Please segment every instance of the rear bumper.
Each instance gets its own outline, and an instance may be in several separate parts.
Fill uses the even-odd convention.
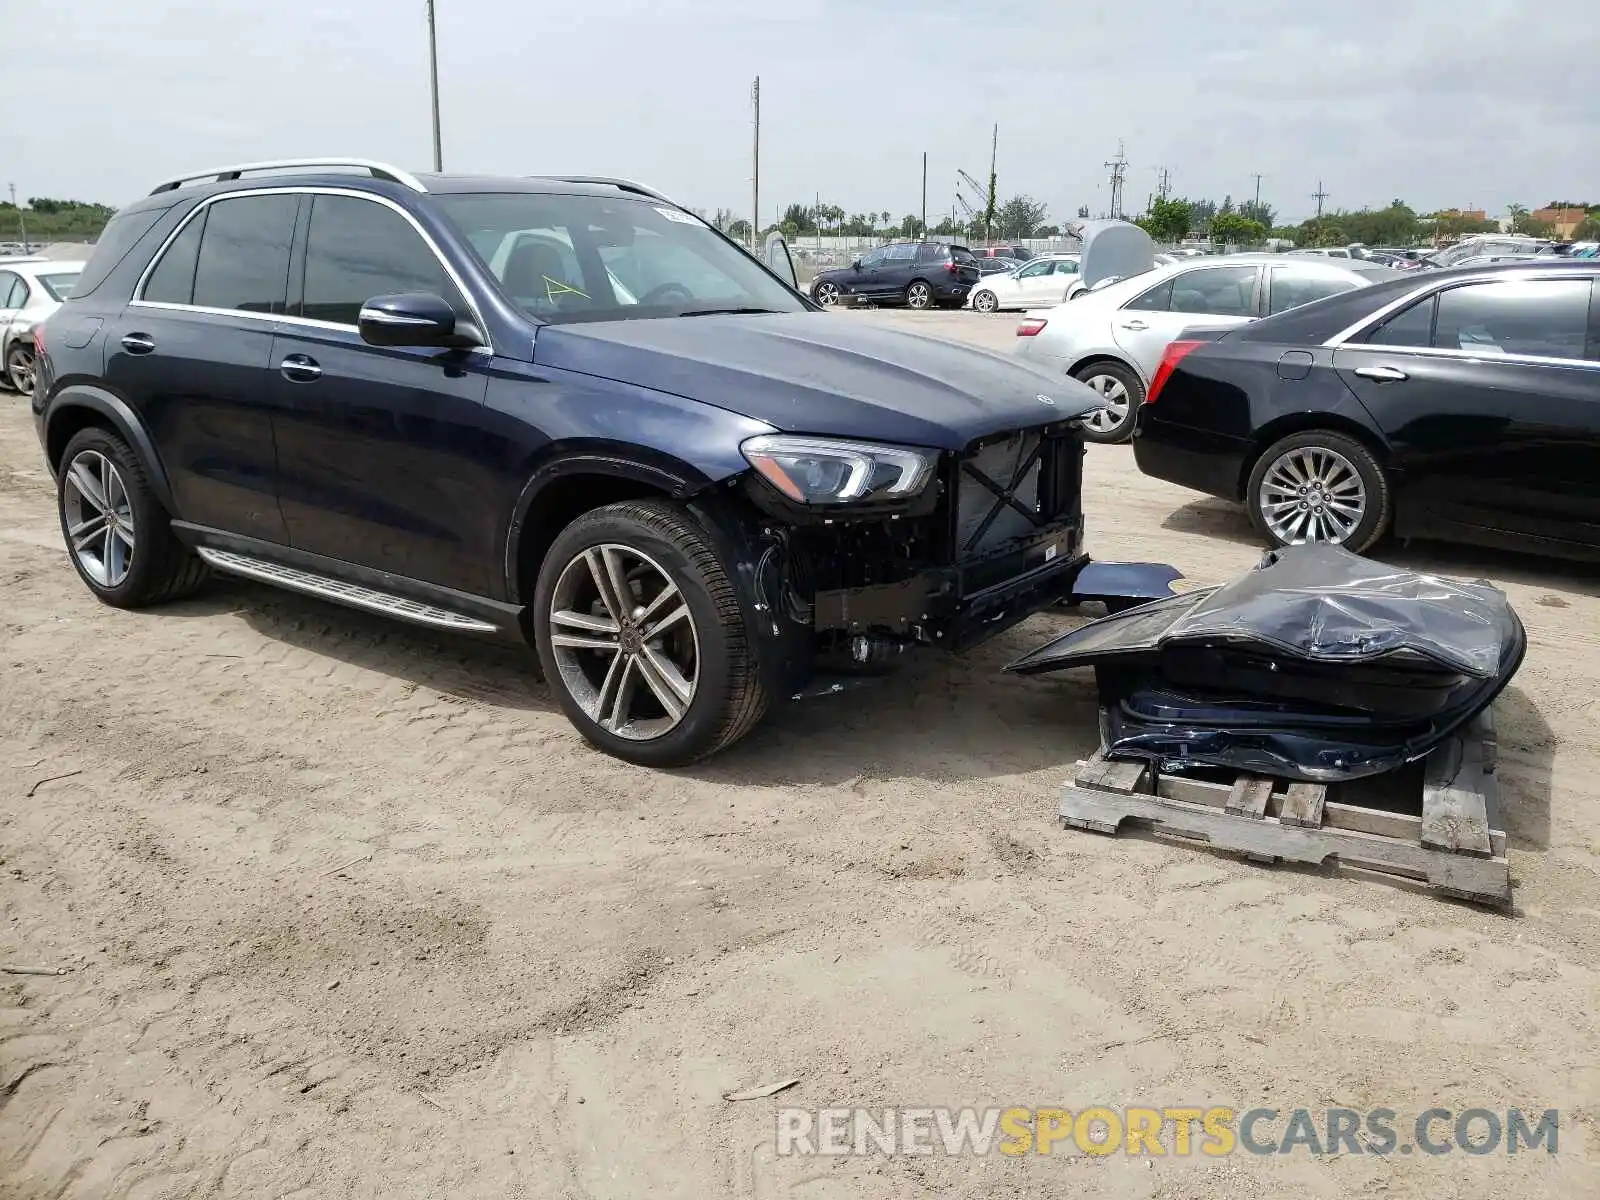
[[[1160,421],[1155,406],[1141,406],[1137,416],[1133,440],[1135,462],[1143,474],[1233,502],[1242,497],[1242,476],[1252,445],[1246,440]]]

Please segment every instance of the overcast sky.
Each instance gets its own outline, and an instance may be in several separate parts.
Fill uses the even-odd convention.
[[[1309,216],[1319,177],[1334,208],[1384,204],[1398,195],[1422,210],[1454,205],[1502,212],[1507,203],[1600,198],[1592,155],[1600,118],[1600,24],[1575,8],[1498,0],[1349,0],[1328,6],[1285,0],[784,0],[437,0],[445,167],[456,172],[612,174],[648,182],[690,206],[750,211],[750,80],[762,76],[762,210],[767,221],[784,202],[822,197],[850,211],[918,212],[922,151],[929,152],[929,216],[949,211],[956,167],[986,173],[991,123],[999,127],[999,193],[1031,193],[1057,220],[1108,203],[1105,162],[1126,139],[1128,210],[1140,209],[1165,165],[1177,195],[1249,198],[1262,172],[1261,195],[1287,220]],[[425,0],[52,0],[28,5],[5,55],[9,118],[0,129],[0,164],[20,193],[121,203],[146,191],[166,172],[269,157],[346,153],[427,170],[430,160]]]

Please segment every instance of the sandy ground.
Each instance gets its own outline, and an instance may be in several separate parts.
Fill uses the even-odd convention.
[[[963,660],[924,659],[888,688],[782,711],[744,745],[699,769],[653,775],[598,756],[578,741],[525,660],[248,584],[219,581],[200,597],[156,612],[122,613],[96,604],[64,560],[49,486],[23,405],[6,395],[0,419],[0,965],[68,973],[0,977],[0,1194],[13,1197],[989,1197],[1579,1197],[1600,1195],[1594,1138],[1600,1117],[1600,812],[1596,579],[1591,572],[1463,551],[1390,548],[1395,561],[1494,579],[1508,589],[1531,631],[1528,664],[1498,710],[1516,909],[1502,915],[1374,881],[1256,865],[1149,837],[1067,833],[1052,821],[1055,792],[1094,738],[1090,679],[1003,677],[1001,664],[1079,618],[1042,615]],[[776,1158],[771,1126],[778,1105],[1158,1105],[1562,1110],[1559,1154],[1188,1158]],[[1089,453],[1090,547],[1099,558],[1169,560],[1203,583],[1231,577],[1258,557],[1240,513],[1138,476],[1124,447]],[[1005,347],[1012,318],[864,313],[829,318],[890,321]],[[798,1076],[783,1097],[730,1104],[724,1091]]]

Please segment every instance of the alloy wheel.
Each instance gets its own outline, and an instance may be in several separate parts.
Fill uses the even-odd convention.
[[[36,369],[33,355],[27,348],[18,346],[11,349],[7,355],[6,368],[8,379],[14,389],[25,396],[31,396],[36,383]]]
[[[99,451],[85,450],[74,457],[64,476],[63,512],[68,540],[77,564],[92,581],[105,588],[116,588],[128,578],[136,546],[135,522],[127,489],[116,465]]]
[[[915,282],[907,289],[906,300],[907,305],[914,309],[927,309],[931,302],[931,290],[927,284],[922,282]]]
[[[824,307],[833,307],[839,299],[839,290],[836,284],[825,282],[817,285],[813,298],[815,302]]]
[[[973,302],[973,307],[978,311],[984,313],[993,313],[997,307],[997,300],[993,293],[985,290],[978,293]]]
[[[686,597],[659,563],[634,548],[611,543],[588,547],[566,564],[551,594],[550,643],[562,683],[587,716],[608,733],[627,740],[648,741],[665,736],[682,722],[696,696],[700,662],[698,632]]]
[[[1130,399],[1127,387],[1120,379],[1108,374],[1094,374],[1082,381],[1104,401],[1104,407],[1085,418],[1085,423],[1098,433],[1109,433],[1118,428],[1127,420],[1130,406]]]
[[[1311,542],[1342,544],[1356,529],[1366,513],[1367,491],[1354,464],[1343,455],[1327,447],[1307,446],[1287,451],[1271,464],[1262,480],[1257,502],[1268,530],[1284,544],[1303,544]]]

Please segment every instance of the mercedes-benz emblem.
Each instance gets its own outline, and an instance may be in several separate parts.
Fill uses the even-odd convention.
[[[1037,394],[1036,399],[1042,404],[1050,406],[1055,406],[1056,402],[1052,397],[1042,394]]]

